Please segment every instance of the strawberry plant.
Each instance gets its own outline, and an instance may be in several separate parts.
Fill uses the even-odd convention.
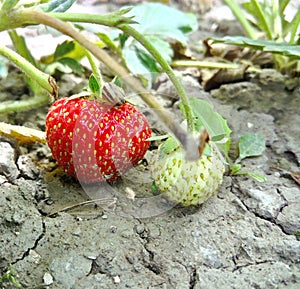
[[[14,271],[12,267],[12,265],[10,265],[8,270],[0,277],[0,284],[4,286],[9,286],[9,288],[21,288],[21,285],[16,279]],[[5,288],[7,287],[2,287]]]
[[[80,50],[80,57],[86,56],[90,62],[92,73],[89,80],[89,89],[78,95],[54,101],[46,118],[46,139],[54,157],[65,172],[76,177],[84,183],[109,181],[113,182],[130,168],[141,160],[149,147],[151,131],[150,126],[145,116],[132,105],[124,100],[122,90],[111,83],[105,84],[94,60],[94,56],[105,65],[130,88],[138,93],[141,97],[153,110],[170,131],[167,141],[163,142],[158,150],[151,168],[156,187],[169,198],[184,205],[194,205],[202,203],[214,193],[222,181],[229,150],[231,131],[226,122],[207,102],[187,96],[181,83],[160,50],[161,45],[170,47],[165,39],[151,37],[134,28],[135,19],[129,7],[107,15],[72,13],[65,12],[76,1],[72,0],[64,1],[59,0],[23,2],[2,0],[0,14],[0,31],[9,30],[16,50],[16,52],[0,44],[0,54],[14,63],[26,73],[28,83],[34,92],[34,96],[30,100],[14,102],[0,106],[0,111],[5,112],[32,108],[45,103],[45,95],[41,88],[56,99],[59,94],[55,79],[47,73],[54,71],[49,69],[42,73],[43,66],[35,61],[28,50],[24,41],[14,29],[28,25],[45,24],[74,39],[58,46],[50,62],[59,70],[62,64],[74,69],[79,64],[70,56],[75,46]],[[141,79],[135,77],[128,71],[130,59],[125,57],[126,68],[104,50],[81,33],[83,23],[92,23],[112,27],[121,31],[122,49],[131,49],[126,41],[131,37],[140,62],[145,64],[145,58],[157,67],[159,71],[166,73],[174,85],[181,100],[180,107],[186,126],[182,126],[170,113],[165,111],[159,102],[145,87]],[[191,23],[185,18],[181,26],[176,22],[164,36],[165,37],[172,31],[174,39],[184,41],[184,31],[192,29]],[[101,39],[106,39],[106,45],[115,44],[102,34]],[[12,132],[21,131],[13,127]],[[44,139],[39,135],[35,139]],[[78,23],[75,26],[69,23]],[[147,69],[153,66],[146,65]],[[224,153],[225,159],[220,152]]]
[[[212,43],[222,43],[245,47],[250,49],[265,52],[272,53],[273,57],[273,61],[276,69],[284,73],[297,73],[300,69],[300,55],[299,48],[300,40],[299,36],[300,22],[300,10],[295,9],[295,13],[291,12],[289,5],[291,1],[287,0],[262,0],[264,1],[252,0],[239,4],[235,1],[223,0],[233,13],[236,18],[244,29],[246,36],[226,36],[223,38],[212,38]]]

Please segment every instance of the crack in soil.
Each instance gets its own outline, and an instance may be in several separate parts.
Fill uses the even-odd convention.
[[[284,201],[284,203],[280,208],[278,215],[276,216],[275,223],[281,230],[284,234],[288,235],[292,235],[289,233],[285,231],[284,226],[283,226],[279,223],[276,222],[277,216],[278,218],[279,213],[282,213],[283,209],[289,205],[288,201],[285,197],[281,192],[280,189],[277,189],[277,192],[281,197]]]
[[[190,289],[194,289],[196,285],[197,279],[197,270],[194,266],[194,268],[192,268],[192,272],[190,273],[189,288]]]
[[[102,270],[101,270],[99,265],[97,264],[96,259],[101,255],[97,255],[95,259],[91,259],[92,261],[91,265],[91,269],[90,270],[86,276],[94,275],[98,273],[105,274],[107,275],[107,272],[102,272]]]
[[[145,260],[147,259],[143,258],[143,263],[144,267],[151,271],[156,275],[160,275],[162,271],[162,270],[158,264],[154,261],[155,253],[151,250],[148,247],[147,249],[147,244],[149,244],[149,238],[146,238],[146,242],[143,246],[146,251],[147,252],[149,256],[149,260]]]
[[[280,207],[279,212],[280,214],[283,210],[283,209],[289,205],[288,201],[285,197],[281,192],[280,189],[277,188],[276,190],[277,192],[281,197],[284,201],[284,204]]]
[[[46,225],[44,220],[42,216],[42,232],[36,239],[33,246],[29,248],[23,253],[21,257],[17,258],[12,264],[13,265],[19,262],[20,261],[24,260],[29,254],[31,250],[35,250],[37,247],[39,243],[45,235],[46,233]]]
[[[162,270],[158,264],[154,261],[155,253],[146,246],[150,243],[151,238],[149,235],[149,230],[143,222],[139,219],[135,217],[134,218],[139,224],[143,226],[143,228],[139,229],[136,226],[136,232],[139,237],[142,241],[140,242],[144,249],[148,254],[148,255],[149,261],[148,259],[147,261],[145,257],[142,259],[143,266],[152,272],[156,275],[160,275],[162,271]]]
[[[275,222],[276,218],[274,219],[265,218],[260,215],[246,205],[245,201],[244,201],[237,195],[236,195],[239,200],[240,200],[243,205],[247,210],[247,211],[251,213],[256,217],[269,222],[273,224],[278,225]]]
[[[237,265],[234,259],[234,255],[232,258],[232,259],[236,266],[235,265],[235,269],[234,267],[231,272],[234,272],[240,270],[240,269],[252,266],[256,266],[257,265],[270,263],[270,264],[274,263],[274,260],[269,260],[257,261],[241,265]]]
[[[284,196],[281,193],[279,189],[276,189],[277,192],[284,201],[284,204],[280,207],[276,217],[272,218],[273,219],[265,218],[257,213],[246,205],[246,204],[239,195],[234,192],[235,190],[234,186],[232,184],[231,188],[231,192],[236,196],[246,210],[251,213],[256,217],[269,222],[275,225],[286,235],[291,235],[287,233],[286,233],[284,229],[280,224],[276,223],[276,220],[279,214],[280,213],[281,213],[284,208],[288,206],[288,202]]]

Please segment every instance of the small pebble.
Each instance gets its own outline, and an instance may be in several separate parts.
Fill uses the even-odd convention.
[[[145,229],[143,225],[137,225],[136,228],[136,233],[140,235],[141,234],[145,231]]]
[[[50,198],[49,198],[44,202],[48,205],[53,205],[54,204],[54,200]]]
[[[140,263],[136,263],[135,265],[134,263],[134,270],[138,273],[140,273],[142,271],[143,267]]]
[[[46,272],[43,277],[44,284],[47,286],[51,285],[53,282],[53,278],[51,274],[47,272]]]
[[[276,172],[275,171],[274,176],[279,178],[281,176],[280,172]]]
[[[117,227],[115,226],[111,226],[110,229],[111,233],[115,233],[117,231]]]
[[[115,284],[119,284],[120,282],[121,281],[119,276],[118,275],[113,277],[114,281]]]
[[[77,228],[71,233],[76,236],[80,236],[81,235],[81,231],[80,227]]]

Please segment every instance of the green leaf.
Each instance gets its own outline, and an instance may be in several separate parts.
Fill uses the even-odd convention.
[[[290,1],[291,0],[280,0],[279,3],[279,12],[283,19],[284,15],[284,12],[286,8]]]
[[[16,279],[14,275],[14,271],[11,264],[10,263],[9,270],[3,274],[0,278],[0,283],[10,283],[6,285],[12,285],[15,287],[20,288],[21,286],[17,280]],[[5,285],[4,288],[6,287]],[[12,286],[8,286],[10,287]]]
[[[154,73],[156,72],[160,72],[161,70],[161,69],[157,63],[149,53],[145,51],[137,49],[135,49],[137,55],[139,60],[144,67],[149,71]],[[135,73],[136,74],[143,74],[136,70],[136,72],[134,67],[131,71]]]
[[[59,71],[68,74],[68,73],[72,73],[72,69],[67,65],[65,65],[60,62],[56,61],[57,62],[53,62],[46,66],[45,70],[45,74],[46,73],[50,75],[52,75],[57,71]]]
[[[291,44],[295,44],[299,45],[299,43],[297,43],[297,32],[298,34],[298,42],[300,38],[299,35],[300,17],[300,9],[298,9],[298,11],[295,15],[294,17],[289,24],[285,25],[286,31],[285,29],[286,34],[290,33],[291,36],[290,37],[289,43]]]
[[[107,46],[115,51],[118,51],[119,49],[115,43],[107,34],[98,32],[97,34],[96,32],[97,35],[104,44],[107,45]]]
[[[149,40],[152,44],[160,53],[165,60],[170,63],[174,54],[173,50],[168,42],[156,36],[147,36],[148,42]],[[144,48],[144,47],[141,46],[139,47],[146,51]]]
[[[239,159],[241,160],[248,157],[259,156],[264,152],[266,146],[265,145],[265,139],[261,135],[254,133],[247,133],[240,137],[239,146]]]
[[[141,44],[136,41],[131,41],[128,46],[126,42],[123,51],[123,57],[128,68],[136,75],[143,75],[151,84],[155,77],[155,73],[161,72],[161,67],[154,59],[150,54]],[[149,36],[148,39],[155,47],[161,54],[163,58],[169,62],[171,62],[173,54],[173,51],[169,43],[157,37],[153,36]]]
[[[151,43],[162,55],[167,62],[171,62],[173,55],[173,50],[169,42],[172,41],[180,42],[186,46],[188,40],[187,33],[197,29],[198,23],[195,15],[186,14],[174,8],[158,3],[148,3],[146,4],[136,5],[128,12],[127,16],[132,16],[139,24],[131,24],[135,29],[146,37]],[[123,58],[128,68],[136,75],[143,76],[145,80],[149,83],[154,80],[151,73],[160,72],[161,68],[160,67],[150,54],[142,45],[124,33],[112,31],[111,39],[118,39],[123,54]]]
[[[233,175],[237,174],[238,170],[239,172],[242,166],[240,165],[242,164],[236,164],[232,166],[231,170],[231,174]]]
[[[160,68],[156,62],[148,52],[141,50],[139,50],[136,46],[132,45],[129,46],[123,49],[123,57],[128,68],[131,71],[136,75],[142,77],[142,80],[145,85],[146,86],[150,86],[153,82],[155,79],[155,73],[161,72]]]
[[[268,180],[267,179],[266,177],[259,174],[246,171],[238,171],[233,174],[237,176],[239,176],[237,175],[242,176],[249,176],[260,182],[264,182]]]
[[[159,158],[163,158],[165,155],[170,153],[177,149],[180,145],[180,143],[174,138],[170,136],[160,147],[159,150]]]
[[[210,38],[212,39],[214,43],[223,43],[233,45],[250,48],[251,49],[255,50],[259,50],[272,53],[284,55],[290,57],[297,59],[300,59],[300,52],[299,45],[294,45],[282,42],[277,42],[269,40],[256,40],[249,38],[241,36],[226,36],[222,38]]]
[[[122,80],[119,76],[116,75],[112,80],[111,82],[118,86],[118,87],[123,88],[124,88],[124,84]]]
[[[60,44],[56,47],[56,49],[54,53],[54,59],[57,60],[61,58],[67,54],[74,50],[75,46],[74,42],[69,40],[67,40]]]
[[[46,66],[45,71],[47,73],[51,75],[58,71],[68,74],[73,72],[79,74],[79,75],[83,73],[84,71],[83,67],[81,66],[79,62],[72,58],[66,57],[62,57],[64,58],[61,58],[57,61],[52,62]]]
[[[217,143],[218,148],[220,149],[227,155],[230,145],[230,138],[231,130],[228,125],[226,120],[218,113],[214,111],[212,106],[207,102],[203,100],[196,98],[190,98],[190,102],[194,115],[196,119],[196,126],[199,130],[204,127],[206,128],[209,134],[211,139],[215,138],[220,139],[221,134],[225,137]]]
[[[208,156],[212,156],[212,152],[211,147],[209,144],[206,144],[203,151],[203,155]]]
[[[64,65],[68,66],[73,72],[80,74],[82,74],[84,70],[82,66],[81,66],[79,62],[72,58],[66,57],[62,58],[58,61]]]
[[[266,177],[256,173],[248,172],[247,174],[259,182],[266,182],[267,180],[267,178]]]
[[[154,192],[155,192],[159,190],[154,181],[151,186],[151,191]]]
[[[226,136],[226,134],[222,134],[218,135],[211,137],[211,141],[216,142],[223,140]]]
[[[11,9],[20,1],[16,0],[5,0],[2,5],[1,7],[1,11],[6,11]]]
[[[89,79],[89,87],[92,92],[97,95],[100,95],[101,88],[100,85],[97,80],[95,76],[93,75],[95,74],[91,74],[90,78]]]
[[[187,40],[186,31],[193,31],[197,30],[198,26],[198,22],[196,16],[191,14],[186,14],[176,9],[169,6],[158,3],[148,3],[146,4],[137,5],[131,9],[127,16],[134,16],[134,20],[140,24],[134,24],[133,27],[145,35],[152,35],[160,38],[165,40],[170,39],[176,40],[186,45],[188,38]]]
[[[38,5],[38,8],[42,9],[45,12],[64,12],[68,10],[76,1],[77,0],[52,0],[48,3]]]

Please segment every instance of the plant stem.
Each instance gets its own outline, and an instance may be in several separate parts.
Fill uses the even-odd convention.
[[[26,73],[29,77],[35,80],[42,87],[55,97],[57,96],[57,87],[54,78],[53,78],[47,74],[42,72],[34,66],[24,58],[17,53],[10,49],[4,46],[0,45],[0,54],[7,58]]]
[[[291,29],[291,34],[289,42],[291,44],[296,44],[297,38],[296,40],[297,33],[299,29],[300,23],[300,10],[298,10],[298,11],[291,22],[287,25],[287,27],[290,31]]]
[[[171,66],[176,67],[195,67],[202,68],[221,69],[236,69],[240,67],[240,65],[232,63],[215,62],[207,61],[202,61],[184,60],[176,60],[171,63]]]
[[[131,19],[134,17],[130,17],[122,16],[127,13],[132,9],[130,8],[126,8],[119,11],[110,13],[106,15],[95,14],[71,13],[66,12],[64,13],[47,13],[47,15],[51,16],[58,19],[65,21],[77,22],[90,23],[98,24],[110,27],[117,27],[122,24],[132,24],[137,23],[133,20]]]
[[[26,44],[24,37],[18,35],[15,29],[8,31],[8,33],[13,44],[14,48],[18,54],[19,54],[27,60],[34,66],[39,69],[40,69],[37,63],[33,57]],[[34,78],[25,75],[25,80],[29,86],[34,95],[38,95],[43,93],[43,88],[36,82]]]
[[[27,60],[33,65],[38,68],[39,68],[37,63],[29,50],[25,42],[24,37],[17,34],[16,30],[13,29],[13,30],[8,31],[8,33],[15,49],[18,54],[19,54]]]
[[[20,111],[30,110],[44,105],[48,103],[49,102],[49,98],[48,96],[44,94],[39,94],[41,95],[36,95],[25,100],[11,101],[5,101],[0,103],[0,114],[3,113],[15,112]]]
[[[184,130],[177,122],[171,114],[165,111],[161,105],[151,93],[146,89],[144,87],[139,80],[129,74],[129,72],[122,66],[118,63],[104,51],[75,29],[69,24],[48,14],[28,9],[21,12],[23,18],[28,19],[31,21],[49,26],[71,37],[88,50],[97,58],[107,66],[115,74],[120,76],[127,84],[130,87],[139,94],[144,101],[152,108],[159,117],[178,139],[188,153],[188,158],[191,160],[195,160],[199,158],[198,145],[191,135]],[[67,13],[58,13],[63,15]],[[92,22],[90,18],[88,22]]]
[[[251,1],[255,8],[256,14],[256,18],[258,18],[258,19],[263,26],[264,27],[263,29],[266,34],[267,38],[272,41],[273,37],[269,24],[268,24],[264,13],[260,4],[257,0],[251,0]]]
[[[97,23],[111,27],[116,27],[121,24],[132,24],[136,22],[129,17],[122,16],[131,10],[132,8],[122,9],[122,10],[104,15],[95,14],[59,13],[46,13],[53,17],[58,18],[65,21],[69,21],[70,15],[72,15],[72,22],[82,22],[93,23],[93,18],[97,19]],[[23,10],[15,8],[7,11],[0,10],[0,31],[2,31],[16,28],[21,27],[25,25],[38,24],[34,19],[28,18],[26,13],[28,10],[33,11],[32,9],[25,9]],[[84,21],[78,21],[77,18],[84,19]]]
[[[231,10],[243,27],[245,31],[250,38],[255,39],[257,38],[256,35],[255,31],[248,20],[245,18],[245,14],[240,8],[238,4],[237,4],[235,0],[223,0],[224,2]]]
[[[284,18],[280,18],[283,16],[280,13],[280,3],[278,3],[282,1],[277,0],[273,0],[272,3],[272,21],[273,27],[270,28],[269,25],[267,25],[272,37],[272,39],[275,39],[279,42],[285,42],[283,32],[282,22]],[[272,28],[272,32],[271,30]]]

